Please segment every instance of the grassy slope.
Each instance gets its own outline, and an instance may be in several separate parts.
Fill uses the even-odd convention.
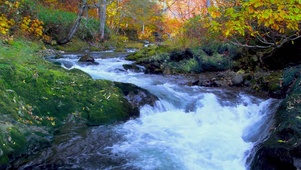
[[[93,80],[86,74],[78,70],[74,70],[68,71],[43,59],[38,52],[42,49],[40,44],[23,40],[16,40],[10,45],[0,43],[0,140],[0,169],[4,167],[9,161],[31,149],[33,141],[38,142],[48,142],[44,136],[51,136],[54,128],[68,121],[74,121],[87,123],[91,125],[105,124],[127,119],[133,111],[121,93],[119,89],[115,88],[112,82],[97,80]]]

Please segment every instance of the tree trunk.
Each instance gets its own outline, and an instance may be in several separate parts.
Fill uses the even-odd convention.
[[[206,6],[208,9],[211,5],[211,4],[210,0],[206,0]]]
[[[79,11],[77,18],[74,24],[68,34],[67,37],[66,37],[62,40],[57,43],[61,45],[63,44],[67,44],[66,43],[70,42],[70,41],[73,37],[79,27],[81,20],[86,8],[87,8],[87,4],[86,0],[82,0],[82,3],[80,8]]]
[[[102,42],[105,38],[105,31],[106,15],[106,0],[100,0],[100,4],[99,6],[100,10],[99,8],[100,13],[99,18],[100,16],[100,39]]]

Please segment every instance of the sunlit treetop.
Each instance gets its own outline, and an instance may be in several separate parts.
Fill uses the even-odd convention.
[[[300,34],[301,12],[301,0],[252,0],[248,1],[238,0],[234,3],[225,5],[214,6],[209,9],[209,17],[207,18],[208,22],[207,26],[212,33],[220,33],[223,38],[231,41],[236,44],[247,47],[268,48],[272,47],[277,48],[281,47],[286,42],[295,40],[301,37]],[[240,36],[245,37],[246,41],[243,42],[236,39]]]

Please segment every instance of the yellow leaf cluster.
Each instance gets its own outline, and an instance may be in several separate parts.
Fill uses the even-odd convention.
[[[18,9],[20,5],[20,2],[17,0],[18,1],[4,0],[6,1],[1,0],[0,3],[0,5],[6,5],[8,9],[9,8],[10,10],[17,9]]]
[[[2,14],[1,16],[0,14],[0,34],[5,35],[7,35],[9,32],[10,27],[14,25],[15,23],[15,21],[11,19],[9,21],[9,18],[8,20],[6,16]]]
[[[251,0],[247,1],[241,0],[237,0],[237,2],[242,5],[238,6],[234,4],[226,6],[221,5],[217,7],[211,7],[208,12],[209,12],[210,22],[207,27],[210,31],[215,32],[220,32],[224,37],[229,38],[233,36],[241,35],[242,36],[249,35],[253,36],[258,35],[258,31],[260,31],[260,28],[265,28],[265,30],[269,30],[277,32],[279,34],[285,34],[289,32],[300,32],[301,14],[301,0],[291,0],[287,1],[279,0]],[[218,22],[219,24],[213,23]]]
[[[21,30],[26,34],[33,35],[36,37],[43,37],[43,27],[44,23],[43,22],[36,19],[34,19],[32,20],[30,16],[25,16],[27,17],[23,17],[23,19],[20,25]]]
[[[36,19],[32,18],[29,16],[22,16],[22,10],[25,10],[19,7],[25,1],[23,0],[0,0],[0,35],[3,41],[9,40],[10,42],[12,39],[13,35],[20,34],[20,33],[24,35],[33,37],[44,38],[49,39],[49,37],[43,35],[43,27],[44,23]]]

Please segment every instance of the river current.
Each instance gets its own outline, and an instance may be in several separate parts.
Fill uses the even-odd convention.
[[[159,170],[243,170],[247,169],[254,153],[256,144],[265,139],[268,134],[275,110],[279,101],[272,99],[261,99],[238,91],[185,85],[189,81],[185,77],[177,76],[147,75],[142,72],[127,70],[122,66],[133,62],[124,60],[124,56],[116,53],[114,58],[103,58],[101,53],[91,53],[100,65],[84,65],[78,63],[78,55],[65,53],[64,58],[56,59],[67,69],[78,68],[89,74],[95,79],[103,79],[134,84],[149,91],[159,98],[155,106],[145,105],[140,108],[140,116],[123,123],[107,126],[75,128],[72,133],[64,133],[57,136],[55,140],[55,145],[40,152],[28,163],[20,168],[23,169],[108,169],[120,170],[124,169]]]

